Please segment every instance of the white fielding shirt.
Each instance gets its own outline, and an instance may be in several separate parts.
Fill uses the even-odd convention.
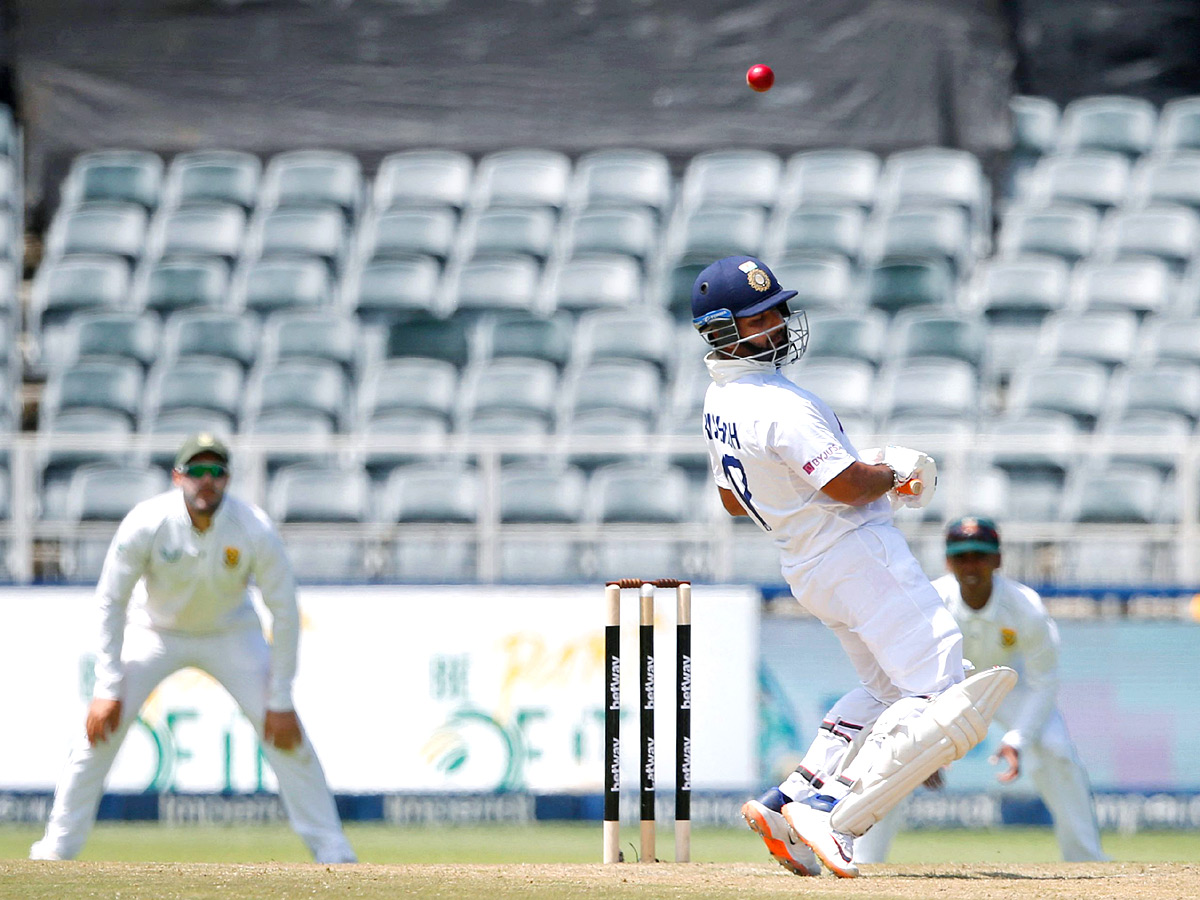
[[[1057,629],[1035,590],[995,572],[992,595],[982,609],[974,610],[963,601],[960,585],[952,573],[933,580],[933,585],[958,623],[964,639],[963,656],[981,670],[1000,664],[1018,671],[1019,683],[1003,702],[996,718],[1010,729],[1003,737],[1003,742],[1019,750],[1023,741],[1037,741],[1056,707],[1059,637]]]
[[[272,617],[272,644],[267,709],[278,711],[292,710],[291,692],[297,664],[299,620],[294,577],[278,532],[266,514],[256,507],[226,494],[207,531],[195,530],[187,511],[181,490],[176,488],[138,504],[122,521],[108,551],[97,587],[100,632],[94,697],[120,699],[122,683],[121,653],[126,622],[170,634],[208,635],[262,627],[251,601],[249,583],[252,576]]]
[[[793,383],[772,366],[752,361],[705,358],[713,383],[708,387],[704,404],[704,428],[713,476],[717,486],[733,491],[752,519],[777,542],[784,569],[814,560],[845,535],[865,525],[892,523],[893,517],[886,497],[856,508],[825,495],[821,488],[859,458],[833,410],[820,398]]]

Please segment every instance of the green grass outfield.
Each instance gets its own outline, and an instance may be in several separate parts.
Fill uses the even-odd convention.
[[[362,862],[380,864],[438,864],[591,863],[601,859],[601,823],[565,823],[447,827],[396,827],[379,824],[347,824],[346,831]],[[304,846],[285,825],[219,826],[169,826],[135,823],[102,823],[97,825],[80,859],[93,861],[250,863],[311,861]],[[967,830],[902,832],[895,840],[889,862],[895,864],[1053,863],[1060,859],[1053,835],[1049,828],[1008,828],[989,831]],[[1200,862],[1200,831],[1169,831],[1103,835],[1103,847],[1115,862]],[[695,829],[692,844],[692,861],[724,863],[768,861],[762,841],[745,829]],[[40,827],[5,825],[0,826],[0,859],[22,859],[41,832]],[[658,836],[658,856],[673,859],[673,836],[666,830]],[[632,859],[637,839],[636,827],[622,832],[622,849]]]

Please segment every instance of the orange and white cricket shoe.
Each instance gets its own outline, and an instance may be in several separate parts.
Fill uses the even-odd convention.
[[[813,852],[801,841],[782,815],[770,807],[779,801],[787,802],[787,798],[773,788],[760,799],[747,801],[741,808],[741,813],[749,828],[762,838],[770,855],[786,869],[799,876],[821,875],[821,866]]]
[[[858,877],[859,871],[853,860],[853,836],[833,830],[830,824],[830,812],[802,802],[792,802],[784,805],[781,811],[783,817],[792,828],[800,840],[811,849],[824,865],[840,877],[847,878]]]

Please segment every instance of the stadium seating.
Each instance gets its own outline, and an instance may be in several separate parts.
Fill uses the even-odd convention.
[[[735,525],[736,561],[715,562],[683,526],[725,515],[716,505],[702,443],[680,443],[697,434],[708,377],[690,315],[690,289],[702,266],[729,252],[761,255],[810,320],[808,355],[785,374],[827,400],[855,441],[886,439],[947,452],[956,479],[963,445],[978,446],[968,497],[949,489],[903,526],[930,530],[943,517],[983,508],[1015,523],[1155,521],[1123,501],[1095,510],[1082,471],[1120,463],[1153,470],[1162,499],[1173,495],[1183,441],[1195,438],[1200,408],[1200,100],[1175,100],[1157,111],[1136,98],[1084,97],[1060,109],[1047,98],[1013,97],[1014,155],[997,188],[998,229],[982,161],[958,149],[920,148],[880,156],[855,148],[801,151],[785,160],[768,151],[716,150],[681,158],[631,148],[568,155],[548,148],[506,149],[477,156],[431,147],[388,154],[372,175],[354,156],[306,149],[262,157],[225,149],[176,155],[170,162],[138,150],[85,153],[72,162],[29,294],[24,355],[17,311],[20,227],[0,219],[0,292],[10,296],[0,335],[9,382],[47,380],[38,402],[37,503],[53,521],[68,518],[73,474],[90,464],[169,465],[165,449],[128,454],[51,449],[56,435],[177,436],[198,427],[246,437],[248,485],[262,503],[303,489],[291,465],[377,485],[376,499],[345,519],[312,492],[313,510],[282,514],[306,580],[454,581],[489,578],[554,582],[649,570],[779,580],[773,545]],[[678,533],[646,541],[642,522],[622,519],[618,471],[640,479],[643,466],[673,499],[656,521],[680,525]],[[64,546],[64,572],[91,573],[104,555],[99,541]],[[0,210],[20,210],[20,166],[0,155]],[[470,496],[438,506],[434,492],[462,473]],[[318,561],[320,522],[349,527]],[[353,530],[375,520],[395,524],[395,534]],[[22,386],[0,410],[12,429]],[[550,537],[554,524],[584,530]]]
[[[258,158],[252,154],[229,150],[208,150],[181,154],[174,158],[167,172],[162,191],[162,206],[167,207],[213,202],[235,204],[248,211],[254,207],[257,201],[262,166]]]
[[[470,157],[461,152],[446,150],[414,150],[390,154],[382,160],[373,183],[372,204],[380,212],[403,207],[445,207],[461,210],[468,202],[473,166]]]

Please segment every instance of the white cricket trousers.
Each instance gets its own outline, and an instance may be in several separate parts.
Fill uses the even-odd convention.
[[[816,561],[782,570],[798,602],[836,634],[862,683],[831,707],[797,771],[779,787],[788,798],[801,799],[812,791],[840,798],[847,790],[834,779],[849,765],[881,713],[901,698],[934,696],[963,680],[962,636],[957,624],[911,552],[902,534],[892,525],[863,526],[846,535]]]
[[[147,627],[131,625],[126,628],[122,653],[124,676],[120,725],[108,740],[91,747],[84,733],[70,755],[57,787],[44,838],[31,848],[33,857],[71,859],[81,851],[94,822],[106,778],[131,724],[154,688],[170,674],[185,667],[195,667],[211,675],[230,693],[258,734],[262,736],[269,677],[269,649],[261,632],[255,627],[213,635],[189,635],[161,632]],[[297,748],[284,752],[266,741],[262,750],[277,776],[281,798],[291,825],[319,863],[355,862],[355,855],[343,833],[336,807],[315,752],[306,736]]]
[[[1086,771],[1078,756],[1061,713],[1056,709],[1051,715],[1037,740],[1024,743],[1019,752],[1021,773],[1029,775],[1052,817],[1055,835],[1064,861],[1071,862],[1108,860],[1103,851]],[[854,843],[854,862],[868,863],[885,862],[894,836],[900,829],[904,817],[902,806],[893,810]],[[1008,727],[997,714],[996,721],[1003,727]]]

